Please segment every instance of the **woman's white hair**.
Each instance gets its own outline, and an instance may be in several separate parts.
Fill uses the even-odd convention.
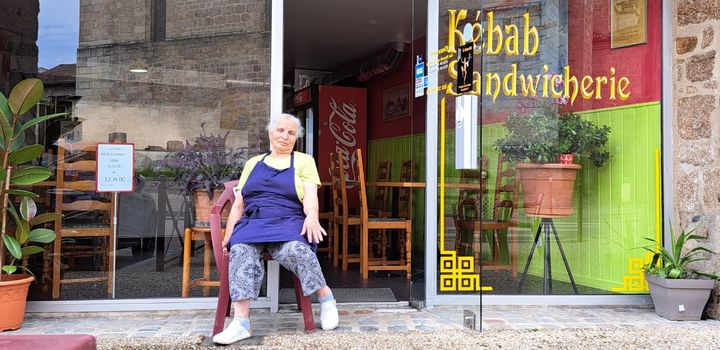
[[[281,113],[283,114],[276,115],[271,118],[267,125],[266,130],[270,131],[274,128],[278,121],[285,119],[289,119],[295,123],[297,128],[297,137],[302,137],[304,134],[304,129],[299,119],[293,115],[285,113]]]

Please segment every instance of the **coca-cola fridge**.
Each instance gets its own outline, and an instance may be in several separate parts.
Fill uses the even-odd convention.
[[[335,152],[344,157],[347,180],[357,180],[357,175],[354,170],[356,165],[358,147],[366,155],[367,135],[367,92],[365,88],[334,86],[317,86],[313,85],[296,92],[292,98],[296,116],[301,119],[306,129],[306,135],[303,140],[298,140],[298,149],[313,155],[316,160],[321,180],[325,182],[330,181],[330,153]]]

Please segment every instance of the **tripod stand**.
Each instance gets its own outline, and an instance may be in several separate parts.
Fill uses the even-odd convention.
[[[544,294],[548,294],[552,292],[552,274],[550,244],[550,230],[552,230],[567,272],[575,294],[579,294],[571,271],[552,218],[541,218],[541,222],[537,230],[530,253],[525,266],[518,288],[518,292],[520,292],[524,284],[525,280],[534,252],[539,240],[541,231],[544,231],[545,248],[544,255],[544,261],[543,288]]]

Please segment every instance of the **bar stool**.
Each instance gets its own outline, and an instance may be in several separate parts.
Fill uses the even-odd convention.
[[[220,287],[220,281],[210,281],[212,252],[212,244],[210,227],[193,227],[184,229],[184,235],[182,289],[181,296],[188,297],[190,292],[190,288],[197,286],[203,286],[203,296],[209,296],[209,287]],[[190,280],[190,274],[191,252],[192,241],[204,241],[203,256],[203,277]]]

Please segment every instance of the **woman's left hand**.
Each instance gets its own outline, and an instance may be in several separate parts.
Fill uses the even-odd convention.
[[[327,235],[326,231],[322,227],[319,222],[318,218],[309,217],[305,218],[301,234],[306,236],[309,243],[319,243],[323,240],[323,236]]]

